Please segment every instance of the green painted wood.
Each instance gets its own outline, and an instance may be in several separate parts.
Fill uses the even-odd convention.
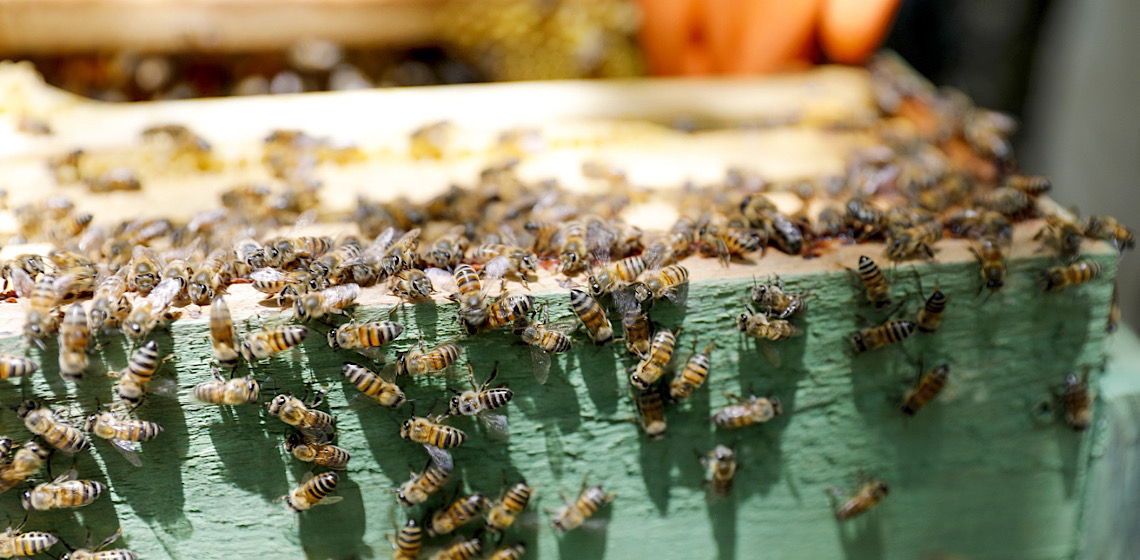
[[[532,544],[531,558],[673,558],[912,558],[947,552],[974,559],[1060,559],[1074,557],[1082,534],[1077,529],[1088,484],[1095,435],[1079,435],[1033,411],[1068,374],[1103,361],[1107,315],[1117,257],[1104,251],[1090,256],[1105,268],[1100,279],[1056,294],[1034,290],[1035,274],[1049,264],[1044,256],[1011,261],[1007,287],[992,296],[977,295],[978,271],[975,263],[917,265],[928,289],[937,282],[951,299],[941,331],[854,358],[846,338],[871,311],[845,271],[785,277],[788,287],[813,292],[802,337],[780,344],[781,367],[772,367],[754,341],[742,339],[731,325],[751,278],[694,283],[684,309],[662,302],[651,314],[659,325],[682,328],[677,359],[686,359],[692,346],[717,341],[709,383],[688,404],[668,409],[669,433],[663,442],[647,442],[633,422],[622,351],[583,344],[557,359],[547,385],[537,386],[530,373],[529,352],[508,333],[490,333],[459,342],[480,377],[499,361],[502,377],[517,393],[509,409],[512,435],[508,444],[492,441],[468,418],[453,421],[472,436],[454,455],[462,485],[496,496],[504,479],[524,478],[541,489],[531,508],[539,514],[507,536]],[[295,354],[272,358],[254,368],[281,391],[303,392],[306,381],[329,386],[328,407],[339,419],[340,445],[354,454],[338,491],[345,501],[294,516],[277,502],[310,469],[280,448],[286,425],[257,407],[220,408],[191,401],[191,387],[209,378],[207,326],[203,320],[183,320],[156,336],[163,351],[177,351],[158,376],[177,379],[178,399],[154,396],[141,405],[138,416],[161,423],[167,431],[144,447],[144,467],[135,469],[103,442],[76,458],[81,476],[108,482],[110,494],[83,510],[31,514],[27,529],[48,529],[77,544],[89,526],[98,540],[121,523],[127,544],[145,558],[214,558],[261,553],[278,558],[364,558],[390,555],[386,534],[407,515],[391,491],[427,461],[423,448],[399,439],[397,425],[411,410],[350,409],[354,389],[339,374],[342,361],[365,359],[355,352],[330,350],[319,328]],[[43,352],[45,375],[3,389],[0,399],[9,408],[30,393],[87,412],[110,394],[113,379],[92,374],[78,387],[64,384],[56,373],[54,343]],[[601,531],[581,529],[557,537],[542,509],[560,506],[559,490],[573,495],[585,473],[619,498],[599,515],[609,521]],[[714,430],[708,416],[727,402],[724,392],[749,392],[779,396],[788,412],[767,424],[729,432]],[[873,513],[846,524],[834,521],[826,488],[855,485],[860,470],[891,483],[891,495]],[[718,443],[736,443],[741,467],[732,499],[709,502],[695,454]],[[401,308],[394,316],[410,327],[391,352],[404,351],[420,333],[430,343],[458,336],[453,307],[429,304]],[[951,363],[950,384],[940,399],[911,419],[896,411],[898,400],[921,363]],[[465,388],[461,366],[450,379],[400,380],[419,413],[445,408],[446,387]],[[908,264],[893,272],[895,297],[912,294],[905,313],[916,312],[921,303]],[[115,371],[124,366],[129,352],[117,336],[99,352],[96,366]],[[574,325],[564,292],[540,294],[554,321]],[[0,431],[19,440],[28,435],[11,410],[0,412]],[[0,495],[0,511],[21,518],[17,490]],[[23,354],[29,346],[9,336],[0,349]],[[388,310],[361,309],[357,319],[382,318]],[[67,469],[71,459],[56,457],[54,471]],[[266,316],[267,326],[288,319]]]

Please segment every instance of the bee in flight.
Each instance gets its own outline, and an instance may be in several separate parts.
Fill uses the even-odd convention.
[[[835,509],[836,520],[843,521],[851,519],[868,511],[879,504],[889,494],[889,486],[883,481],[876,479],[869,479],[863,481],[859,488],[853,495],[847,496],[845,490],[838,488],[832,488],[828,491],[835,501],[843,500]]]
[[[580,527],[600,509],[611,502],[616,498],[616,494],[611,493],[607,494],[600,485],[587,488],[587,474],[583,479],[582,485],[577,499],[571,503],[564,494],[560,493],[564,503],[553,515],[551,523],[555,530],[563,532]]]
[[[34,374],[39,368],[38,364],[34,361],[28,358],[6,354],[0,354],[0,379],[8,379],[18,377],[25,377]]]
[[[307,440],[302,434],[294,432],[288,435],[284,444],[285,451],[292,453],[299,460],[332,469],[337,470],[344,469],[350,459],[350,453],[344,449],[331,444],[320,443]]]
[[[22,419],[27,429],[34,434],[39,436],[50,445],[56,449],[65,453],[74,454],[84,450],[91,446],[87,436],[77,428],[63,421],[49,408],[34,400],[27,400],[22,403],[17,410],[17,416]]]
[[[95,501],[107,488],[102,482],[88,480],[77,480],[77,472],[73,469],[50,482],[39,484],[22,495],[21,502],[25,510],[32,511],[41,511],[54,509],[82,507]]]
[[[498,374],[498,365],[497,361],[490,375],[482,385],[477,385],[475,379],[472,366],[467,363],[471,390],[462,392],[451,390],[454,394],[449,403],[449,413],[453,415],[476,416],[492,433],[501,438],[505,438],[509,433],[506,415],[489,412],[495,409],[505,407],[513,397],[513,391],[505,387],[490,388],[491,383],[495,380]]]
[[[735,403],[724,407],[716,412],[712,417],[713,422],[719,427],[729,429],[735,429],[749,426],[754,424],[768,422],[783,412],[779,399],[772,397],[759,397],[752,395],[747,399],[728,393],[727,398]]]
[[[294,513],[299,513],[318,505],[329,505],[341,501],[343,497],[330,495],[335,489],[340,479],[336,472],[325,472],[315,476],[309,471],[300,484],[292,490],[289,494],[278,499],[278,501],[285,501],[288,509]]]
[[[532,367],[535,378],[539,384],[545,384],[548,377],[551,363],[550,354],[564,353],[570,349],[572,344],[570,337],[561,331],[549,328],[545,326],[548,321],[548,308],[544,308],[544,315],[543,322],[537,322],[524,317],[520,318],[516,323],[514,331],[530,348],[532,359]]]
[[[138,557],[136,553],[128,549],[117,549],[105,550],[107,546],[116,541],[122,535],[122,529],[120,528],[97,546],[92,548],[71,549],[69,546],[69,552],[60,557],[60,560],[137,560]]]
[[[154,422],[140,420],[127,417],[124,412],[118,414],[108,411],[104,411],[88,416],[85,423],[84,430],[100,438],[108,440],[130,463],[137,467],[141,466],[141,461],[137,454],[138,448],[136,443],[152,440],[165,430],[162,426]]]

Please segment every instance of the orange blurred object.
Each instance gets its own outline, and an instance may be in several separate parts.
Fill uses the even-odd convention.
[[[687,0],[638,0],[643,10],[641,41],[646,58],[654,75],[753,74],[792,69],[812,64],[817,59],[853,64],[860,63],[876,50],[889,29],[901,0]]]

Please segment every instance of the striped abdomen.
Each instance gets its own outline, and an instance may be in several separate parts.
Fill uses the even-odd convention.
[[[920,332],[927,333],[933,332],[940,327],[942,320],[942,315],[948,299],[946,295],[940,290],[936,289],[926,301],[924,308],[920,312],[917,319],[917,327]]]
[[[595,344],[600,346],[610,343],[613,338],[613,331],[612,326],[602,307],[595,299],[585,292],[571,289],[570,295],[571,308],[586,327]]]
[[[860,255],[858,272],[861,280],[865,288],[868,299],[877,308],[885,307],[891,304],[891,295],[887,281],[878,265],[868,257]]]
[[[947,382],[949,369],[948,365],[943,364],[922,375],[916,386],[905,394],[900,409],[904,414],[913,415],[941,392]]]

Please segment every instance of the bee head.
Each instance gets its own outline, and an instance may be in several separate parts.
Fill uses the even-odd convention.
[[[414,416],[408,419],[407,419],[401,424],[400,433],[401,437],[405,439],[409,438],[412,425],[414,420]]]
[[[749,313],[745,312],[741,312],[736,319],[736,325],[739,331],[747,331],[747,325],[751,317]]]
[[[782,414],[782,405],[779,399],[775,397],[769,397],[768,399],[773,409],[774,414],[778,415]]]
[[[589,290],[591,294],[595,297],[600,297],[603,293],[603,289],[601,285],[596,276],[592,275],[588,277]]]
[[[87,416],[85,421],[83,430],[88,432],[92,432],[97,421],[99,417],[98,413]]]
[[[730,461],[734,459],[735,454],[734,450],[728,447],[722,445],[718,445],[714,451],[716,460],[720,462],[725,462]]]
[[[21,503],[23,507],[26,511],[30,511],[35,509],[31,497],[31,492],[26,490],[21,497]]]
[[[327,334],[329,346],[334,349],[338,349],[340,346],[336,336],[338,332],[339,327],[333,326]]]
[[[286,394],[280,394],[275,397],[267,404],[268,412],[273,415],[277,415],[280,410],[288,401],[290,397]]]
[[[284,446],[285,450],[291,452],[295,448],[303,443],[300,435],[294,432],[289,434],[286,439]]]

